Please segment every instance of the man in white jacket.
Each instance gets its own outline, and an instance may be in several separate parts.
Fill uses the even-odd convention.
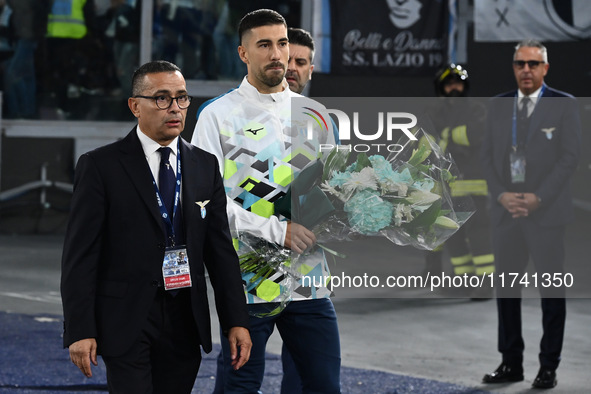
[[[271,10],[258,10],[245,15],[239,26],[240,45],[238,49],[241,60],[247,65],[248,73],[239,88],[213,101],[201,111],[193,136],[192,143],[216,155],[219,161],[229,202],[228,215],[233,228],[288,248],[299,254],[315,245],[315,236],[310,230],[299,224],[289,221],[283,221],[274,214],[273,202],[285,194],[294,175],[312,160],[320,156],[320,144],[335,144],[332,130],[316,134],[313,140],[301,140],[308,137],[296,128],[292,116],[292,99],[304,97],[290,91],[285,76],[289,53],[286,23],[282,16]],[[253,344],[250,362],[238,371],[232,371],[227,342],[223,338],[225,392],[258,392],[263,379],[266,342],[276,325],[293,358],[302,380],[304,392],[340,393],[340,347],[336,315],[330,298],[331,290],[325,286],[316,287],[317,280],[298,281],[291,295],[291,302],[277,315],[262,317],[254,317],[269,308],[269,303],[277,300],[275,293],[251,289],[246,294],[251,313],[251,333]],[[323,253],[319,250],[306,256],[298,271],[305,276],[327,279],[330,275]],[[277,274],[268,278],[281,286],[286,279]],[[322,109],[320,104],[309,99],[309,104]]]

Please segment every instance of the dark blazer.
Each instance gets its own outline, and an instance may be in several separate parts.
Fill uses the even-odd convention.
[[[76,171],[70,217],[63,251],[61,288],[64,313],[64,347],[84,338],[97,338],[99,355],[120,356],[131,346],[139,334],[162,280],[162,266],[165,247],[165,228],[159,212],[151,173],[135,128],[124,139],[85,154],[79,160]],[[192,282],[191,293],[192,312],[198,329],[198,339],[206,353],[212,350],[211,333],[204,264],[207,268],[214,289],[216,305],[221,327],[225,331],[234,326],[248,327],[248,316],[236,252],[233,248],[226,213],[226,198],[216,157],[191,145],[179,137],[182,174],[182,208]],[[206,207],[207,215],[202,219],[199,206],[194,202],[210,200]]]
[[[525,143],[526,169],[526,180],[521,191],[535,193],[542,201],[541,207],[530,216],[537,224],[545,226],[563,225],[574,219],[570,190],[570,178],[576,168],[580,152],[581,134],[581,125],[577,103],[572,95],[547,87],[530,117],[530,124]],[[492,223],[497,224],[510,215],[497,200],[501,193],[514,191],[507,171],[509,152],[512,147],[512,119],[517,91],[512,91],[495,97],[491,100],[487,117],[487,130],[482,149],[483,168],[492,200]],[[552,130],[550,139],[544,131]]]

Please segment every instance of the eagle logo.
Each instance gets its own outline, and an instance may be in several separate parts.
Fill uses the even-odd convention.
[[[552,127],[550,128],[542,128],[541,131],[545,133],[548,140],[551,140],[552,138],[552,134],[556,127]]]
[[[197,201],[194,203],[198,205],[199,207],[200,205],[200,210],[202,219],[204,219],[206,216],[206,210],[205,206],[211,201],[209,200],[208,200],[201,202],[202,201]]]

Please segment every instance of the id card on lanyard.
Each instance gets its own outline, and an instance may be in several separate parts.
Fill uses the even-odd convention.
[[[524,183],[526,178],[526,162],[525,147],[518,144],[517,139],[517,116],[518,94],[516,93],[514,100],[512,123],[512,149],[509,156],[510,162],[511,183]],[[536,107],[541,98],[547,85],[543,84],[536,102]],[[527,140],[527,135],[525,139]]]
[[[525,153],[523,149],[515,149],[510,152],[510,165],[511,179],[512,183],[525,183],[526,167],[526,162]]]
[[[175,235],[173,222],[179,205],[180,199],[181,173],[180,141],[177,147],[177,166],[175,188],[175,194],[172,214],[170,215],[165,207],[155,180],[153,178],[153,184],[157,199],[161,217],[166,228],[167,242],[168,246],[165,251],[162,267],[162,271],[165,289],[168,290],[178,289],[192,286],[187,250],[185,245],[175,245]]]
[[[163,266],[162,268],[165,290],[170,290],[184,288],[192,286],[189,262],[187,252],[185,247],[168,247],[165,252]]]

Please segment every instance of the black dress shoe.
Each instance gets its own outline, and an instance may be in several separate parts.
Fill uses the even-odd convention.
[[[499,383],[516,382],[524,380],[523,367],[513,367],[506,364],[502,363],[493,373],[487,374],[483,377],[483,383]]]
[[[546,389],[555,387],[557,384],[556,374],[555,370],[548,369],[543,367],[541,367],[532,385],[535,388]]]

